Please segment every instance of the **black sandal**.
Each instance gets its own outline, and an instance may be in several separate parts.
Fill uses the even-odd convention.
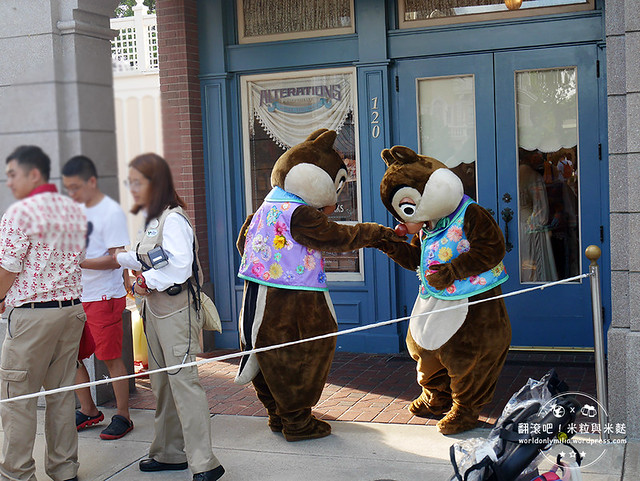
[[[117,414],[112,417],[111,422],[108,427],[103,430],[100,435],[100,438],[106,440],[112,440],[121,438],[129,432],[134,428],[133,422],[127,419],[123,416]]]
[[[79,410],[76,410],[76,424],[77,432],[88,427],[99,423],[104,420],[104,415],[100,410],[96,416],[90,416],[83,413]]]

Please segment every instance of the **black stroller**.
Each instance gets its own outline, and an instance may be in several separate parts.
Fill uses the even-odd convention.
[[[551,448],[553,444],[562,443],[575,452],[578,467],[581,460],[580,455],[575,448],[565,442],[573,435],[567,427],[575,421],[576,413],[580,411],[580,405],[574,397],[561,394],[569,391],[566,383],[560,381],[555,371],[551,370],[539,381],[531,380],[519,391],[513,395],[487,439],[472,439],[456,443],[450,447],[450,457],[455,472],[449,481],[525,481],[562,479],[550,473],[540,476],[537,470],[542,452]],[[562,468],[564,463],[558,457],[556,465]]]

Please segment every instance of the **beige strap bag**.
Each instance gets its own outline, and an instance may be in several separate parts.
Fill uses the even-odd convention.
[[[221,321],[216,307],[211,298],[201,291],[200,292],[200,315],[203,316],[203,329],[213,331],[222,332]]]

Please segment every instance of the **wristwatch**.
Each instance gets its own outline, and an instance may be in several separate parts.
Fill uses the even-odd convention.
[[[137,285],[141,288],[146,290],[147,293],[151,292],[146,283],[146,281],[142,275],[143,274],[141,274],[137,276],[136,281]]]

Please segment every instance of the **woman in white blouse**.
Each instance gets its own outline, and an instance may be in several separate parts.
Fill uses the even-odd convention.
[[[150,370],[194,361],[199,348],[199,333],[202,327],[202,317],[197,314],[197,288],[201,281],[199,264],[197,258],[197,243],[191,223],[185,212],[185,203],[176,193],[168,163],[157,154],[143,154],[133,159],[129,165],[128,184],[135,203],[132,213],[142,211],[145,216],[145,227],[140,231],[134,250],[117,252],[116,259],[121,266],[140,272],[133,285],[133,292],[143,300],[141,308],[148,345]],[[155,436],[150,448],[149,458],[139,462],[140,471],[182,470],[189,467],[194,474],[193,481],[208,481],[220,479],[225,470],[212,452],[209,411],[206,396],[198,378],[197,366],[179,368],[149,375],[157,406],[155,416]]]

